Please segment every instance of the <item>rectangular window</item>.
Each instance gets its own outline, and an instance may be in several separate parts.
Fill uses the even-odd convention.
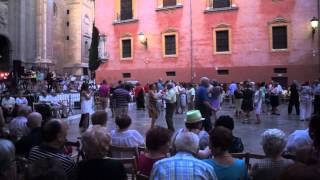
[[[230,7],[231,5],[230,0],[213,0],[213,4],[212,2],[213,7],[211,8],[221,8]]]
[[[288,47],[287,26],[273,26],[272,29],[272,49],[288,49]]]
[[[216,31],[216,52],[226,52],[230,51],[229,44],[229,31],[227,30],[224,30],[220,31]]]
[[[287,73],[287,68],[274,68],[274,73],[282,73],[280,74],[284,73]]]
[[[220,69],[222,70],[217,70],[218,75],[228,75],[229,74],[229,70],[225,69]]]
[[[71,13],[70,12],[70,10],[67,10],[67,14]]]
[[[68,37],[67,35],[66,40],[69,40],[69,36]]]
[[[132,38],[123,38],[125,39],[121,39],[121,58],[124,59],[128,58],[132,58]]]
[[[163,7],[176,6],[177,2],[177,0],[163,0]]]
[[[123,78],[131,78],[131,73],[124,73],[122,74]]]
[[[120,15],[121,15],[120,19],[122,20],[126,20],[133,19],[133,11],[132,0],[121,0],[121,10]]]
[[[166,72],[167,77],[168,76],[172,76],[170,77],[175,76],[176,76],[176,72],[174,71],[168,71],[170,72]]]
[[[174,35],[165,35],[165,55],[175,55],[176,53],[176,36]]]
[[[66,23],[67,27],[69,27],[69,22]]]

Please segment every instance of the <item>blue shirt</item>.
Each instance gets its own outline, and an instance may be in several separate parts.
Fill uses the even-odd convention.
[[[209,159],[205,160],[204,161],[212,166],[219,180],[247,180],[249,179],[248,174],[245,163],[243,160],[235,159],[234,163],[231,165],[222,165],[218,164],[215,160]]]
[[[205,101],[209,102],[208,92],[207,88],[203,86],[199,86],[199,87],[196,92],[195,103],[195,108],[200,111],[203,117],[210,117],[211,115],[211,109],[207,107],[208,106],[204,104]]]
[[[188,153],[180,152],[175,155],[175,156],[168,158],[166,158],[156,162],[153,167],[151,174],[150,179],[155,180],[216,180],[217,178],[212,167],[208,164],[202,161],[197,159],[190,154]]]

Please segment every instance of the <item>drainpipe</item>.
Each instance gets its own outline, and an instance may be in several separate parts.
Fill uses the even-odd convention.
[[[191,82],[195,81],[194,80],[194,74],[193,59],[193,30],[192,26],[193,28],[192,13],[192,0],[189,0],[189,6],[190,10],[189,8],[190,14],[190,62],[191,78]]]

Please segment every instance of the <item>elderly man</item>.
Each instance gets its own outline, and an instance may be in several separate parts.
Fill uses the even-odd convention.
[[[27,158],[32,147],[39,145],[42,143],[42,132],[41,128],[42,118],[41,114],[37,112],[32,112],[32,113],[28,115],[28,119],[27,124],[28,127],[31,131],[28,135],[24,136],[15,144],[16,146],[16,148],[17,154],[21,154],[25,156]]]
[[[156,162],[153,167],[151,174],[150,179],[157,180],[186,179],[184,178],[191,179],[200,179],[213,180],[217,179],[213,168],[209,165],[195,158],[194,155],[197,154],[199,146],[199,139],[197,135],[191,132],[184,132],[182,133],[178,133],[174,141],[174,145],[176,149],[177,153],[176,155]]]
[[[23,106],[18,109],[18,116],[13,119],[10,123],[9,125],[10,135],[12,137],[19,140],[22,137],[26,135],[30,132],[29,128],[27,126],[27,116],[32,112],[31,107],[27,106]]]
[[[195,103],[195,109],[199,110],[205,119],[203,122],[204,129],[209,132],[212,128],[211,117],[213,111],[215,111],[217,110],[213,108],[210,103],[208,95],[209,79],[206,77],[202,77],[200,80],[200,85],[196,92]]]
[[[17,173],[15,157],[15,148],[12,142],[4,139],[0,139],[0,179],[3,180],[14,180],[18,179],[17,177]]]
[[[168,83],[166,88],[167,92],[166,91],[163,97],[163,98],[166,102],[166,114],[165,116],[167,125],[169,130],[173,131],[173,132],[175,131],[173,123],[173,115],[175,108],[176,100],[177,102],[176,96],[176,92],[174,88],[172,83]]]
[[[76,165],[72,158],[66,155],[65,155],[63,150],[66,139],[68,127],[66,123],[61,120],[51,120],[46,123],[43,128],[43,141],[44,141],[42,145],[33,147],[30,152],[29,157],[29,158],[31,162],[35,162],[36,160],[48,158],[55,158],[57,159],[63,164],[64,170],[68,177],[68,179],[73,179],[74,177],[74,172]]]
[[[77,171],[77,180],[83,180],[106,179],[112,179],[123,180],[127,179],[125,170],[124,166],[120,162],[105,158],[108,154],[109,150],[109,145],[111,140],[110,136],[106,133],[107,129],[104,127],[98,126],[94,126],[82,134],[82,139],[83,149],[86,155],[86,160],[82,161],[78,164]]]

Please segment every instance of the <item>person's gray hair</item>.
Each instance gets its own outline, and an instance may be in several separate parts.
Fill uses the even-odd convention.
[[[0,139],[0,174],[1,174],[7,170],[10,166],[10,165],[15,159],[15,148],[12,142],[8,140],[4,139]]]
[[[266,156],[271,157],[276,157],[282,153],[285,147],[286,143],[285,133],[281,130],[277,129],[269,129],[262,133],[262,140],[261,144],[266,155]]]
[[[178,133],[174,141],[174,144],[177,152],[189,152],[195,154],[198,152],[199,148],[199,137],[195,133],[189,132],[182,132]]]
[[[201,77],[200,80],[200,84],[201,84],[205,81],[209,82],[211,80],[207,77]]]
[[[82,139],[83,149],[87,157],[92,159],[93,158],[97,159],[107,156],[109,149],[109,145],[111,141],[111,138],[107,132],[107,130],[106,128],[99,125],[95,125],[93,126],[83,133],[81,139]]]

